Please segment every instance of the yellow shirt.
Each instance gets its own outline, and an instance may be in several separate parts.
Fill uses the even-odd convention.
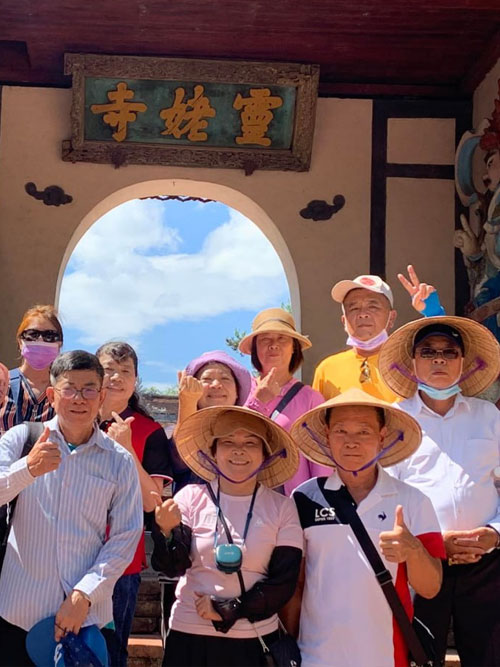
[[[375,397],[391,403],[401,400],[382,380],[378,367],[378,353],[367,357],[358,354],[352,347],[345,351],[327,357],[317,366],[312,386],[324,396],[326,401],[351,388],[358,388]],[[368,368],[362,373],[363,362],[367,362]],[[368,379],[361,383],[362,375]]]

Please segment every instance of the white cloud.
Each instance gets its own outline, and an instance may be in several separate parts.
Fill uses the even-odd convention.
[[[178,231],[163,224],[164,204],[150,200],[129,202],[109,212],[91,228],[76,247],[61,287],[60,309],[65,325],[81,331],[81,343],[95,345],[115,337],[136,338],[154,326],[176,321],[205,319],[238,309],[254,311],[279,303],[288,289],[281,262],[268,240],[252,222],[237,212],[230,209],[230,219],[207,235],[199,252],[194,254],[179,252],[182,242]]]

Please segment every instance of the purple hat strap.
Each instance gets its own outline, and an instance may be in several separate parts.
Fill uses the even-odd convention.
[[[284,448],[274,453],[263,461],[259,467],[242,480],[235,480],[229,477],[220,470],[215,461],[202,450],[198,450],[197,454],[200,462],[205,467],[207,462],[214,473],[218,476],[222,477],[228,481],[234,484],[244,483],[253,477],[259,474],[262,470],[266,468],[279,458],[287,459],[287,450]]]
[[[460,384],[479,371],[486,369],[488,365],[486,361],[479,357],[474,358],[474,365],[467,372],[463,373],[455,384]],[[416,375],[412,373],[405,367],[396,362],[390,365],[389,370],[396,370],[404,376],[404,377],[417,384],[422,382]]]
[[[306,422],[302,422],[302,427],[306,430],[309,435],[329,459],[333,462],[335,466],[346,472],[351,472],[355,477],[360,472],[370,467],[377,462],[391,449],[395,446],[397,442],[404,440],[404,435],[402,431],[400,431],[395,439],[388,445],[381,449],[375,457],[359,468],[354,470],[348,469],[344,467],[339,463],[334,458],[329,447],[318,438],[314,431],[310,428]]]

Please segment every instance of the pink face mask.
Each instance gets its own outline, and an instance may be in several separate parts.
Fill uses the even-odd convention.
[[[43,370],[49,367],[51,364],[59,354],[60,344],[56,342],[55,343],[39,342],[25,342],[23,341],[21,345],[21,353],[23,357],[32,368],[36,370]]]

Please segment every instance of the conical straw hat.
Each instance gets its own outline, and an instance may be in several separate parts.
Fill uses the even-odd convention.
[[[413,397],[418,385],[411,378],[414,374],[412,355],[413,342],[418,331],[425,327],[435,324],[444,324],[458,329],[464,344],[464,361],[462,375],[464,379],[460,384],[462,392],[465,396],[474,396],[485,390],[496,380],[500,373],[500,345],[494,336],[487,328],[475,321],[468,318],[452,316],[439,316],[419,319],[405,324],[393,333],[382,347],[379,356],[379,370],[384,381],[395,393],[404,398]]]
[[[329,450],[327,435],[326,413],[329,408],[351,406],[364,406],[384,409],[387,434],[383,443],[384,447],[388,446],[402,433],[402,439],[395,444],[378,461],[384,467],[393,465],[407,458],[416,451],[420,444],[422,436],[420,426],[414,418],[396,406],[376,398],[357,388],[353,388],[327,401],[306,413],[293,424],[290,434],[301,451],[309,460],[325,466],[332,466],[332,459],[328,456]],[[321,441],[322,447],[316,440]]]
[[[214,460],[210,450],[215,438],[230,433],[239,428],[243,428],[262,438],[267,445],[266,449],[271,455],[284,449],[284,456],[275,458],[271,464],[263,468],[257,476],[257,480],[271,488],[282,485],[296,473],[299,463],[298,450],[288,433],[269,418],[246,408],[234,406],[217,406],[202,409],[193,414],[184,421],[179,428],[175,441],[180,456],[195,474],[208,481],[215,479],[216,473],[210,464],[200,455],[201,451]]]
[[[238,348],[241,353],[251,355],[252,340],[256,336],[263,333],[273,333],[287,335],[298,340],[302,350],[310,348],[312,344],[307,336],[303,335],[297,331],[293,316],[287,311],[281,308],[269,308],[258,313],[252,323],[252,331],[241,340]]]

